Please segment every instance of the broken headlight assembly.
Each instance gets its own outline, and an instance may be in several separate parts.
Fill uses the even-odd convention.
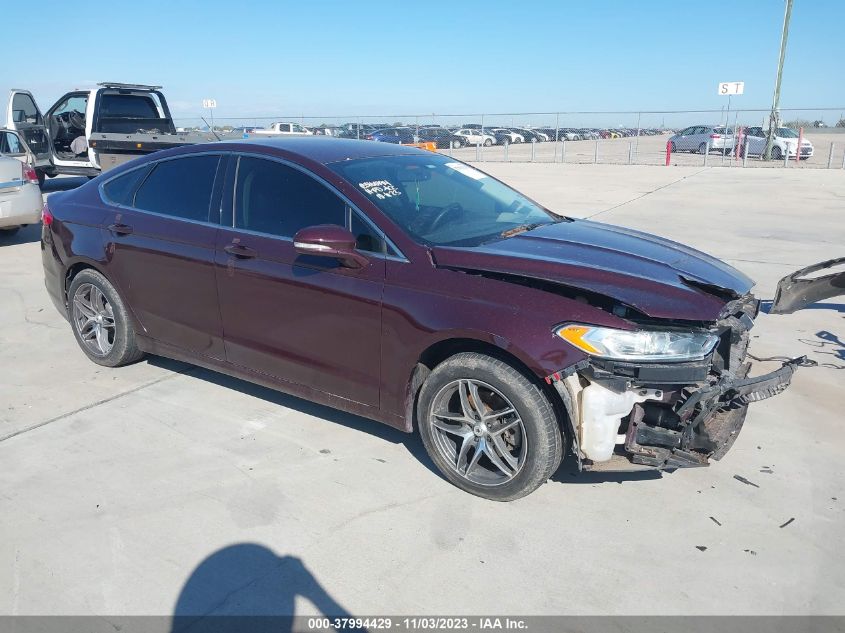
[[[719,339],[716,334],[706,331],[676,330],[626,330],[578,324],[567,324],[556,329],[555,334],[577,348],[592,356],[605,359],[634,362],[694,361],[703,359],[712,352]]]

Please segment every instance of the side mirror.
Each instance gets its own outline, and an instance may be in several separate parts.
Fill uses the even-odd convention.
[[[294,237],[294,246],[296,251],[301,254],[334,258],[340,261],[343,266],[350,268],[363,268],[370,262],[365,256],[355,250],[356,240],[353,234],[345,228],[338,225],[325,224],[308,227],[299,230]]]

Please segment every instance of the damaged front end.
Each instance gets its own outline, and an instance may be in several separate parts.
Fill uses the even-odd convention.
[[[748,378],[750,363],[745,361],[750,331],[759,310],[759,302],[750,294],[728,302],[717,321],[707,328],[709,350],[699,359],[677,362],[622,361],[593,355],[567,370],[553,374],[546,379],[561,395],[569,416],[574,452],[584,470],[609,470],[670,469],[707,465],[709,459],[719,459],[729,450],[743,425],[748,404],[777,395],[789,385],[795,369],[807,362],[805,356],[790,360],[771,373]]]

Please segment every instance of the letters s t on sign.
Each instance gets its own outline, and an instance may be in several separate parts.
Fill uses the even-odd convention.
[[[718,94],[723,96],[732,95],[742,95],[744,92],[744,82],[723,82],[719,83]]]
[[[216,108],[216,100],[214,99],[204,99],[203,102],[203,108],[209,109]]]

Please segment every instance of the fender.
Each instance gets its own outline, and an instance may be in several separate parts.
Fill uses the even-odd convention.
[[[518,359],[538,380],[585,359],[584,353],[554,335],[553,328],[562,322],[571,321],[590,323],[623,329],[633,329],[632,323],[593,306],[555,293],[523,285],[450,270],[432,268],[427,270],[425,283],[406,284],[400,275],[389,274],[383,297],[382,338],[382,375],[381,406],[386,413],[406,417],[409,382],[416,366],[433,346],[452,340],[475,341],[498,348]],[[484,301],[485,296],[507,297],[507,301]],[[414,305],[413,318],[404,308]]]

